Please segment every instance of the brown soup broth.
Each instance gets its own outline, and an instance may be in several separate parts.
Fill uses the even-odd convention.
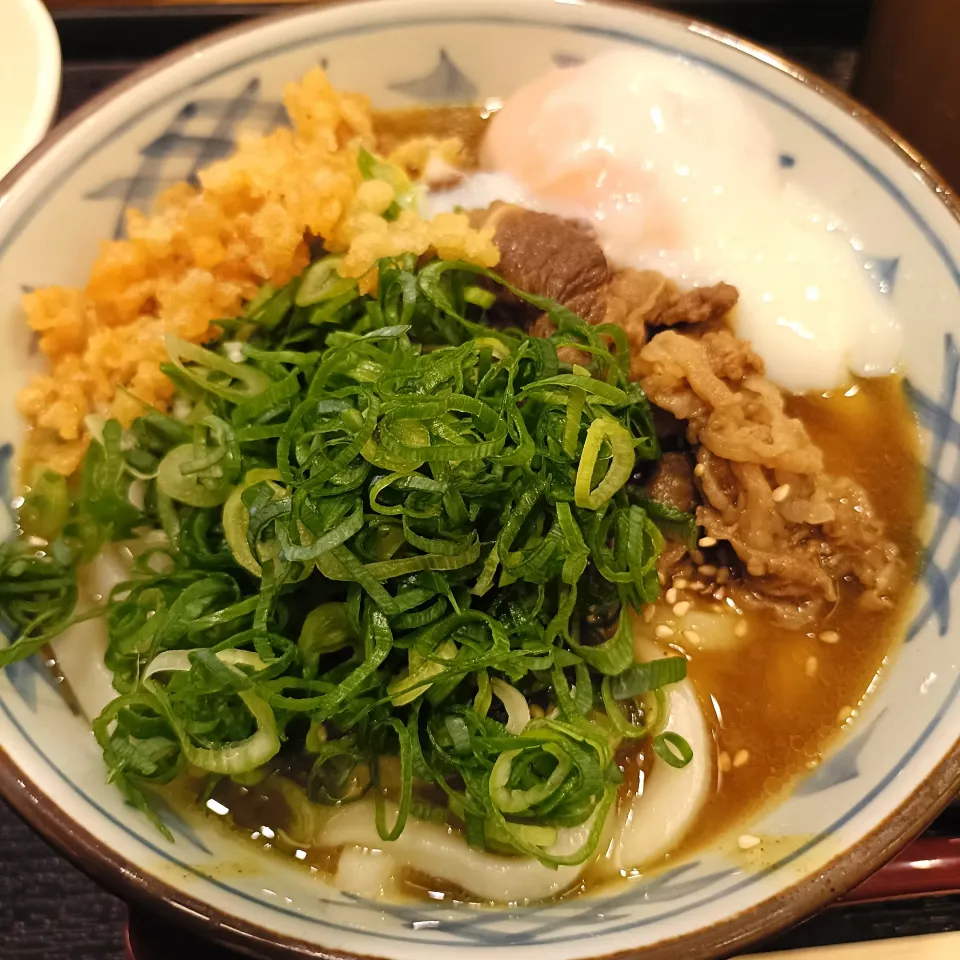
[[[893,610],[866,610],[858,601],[859,589],[842,583],[839,603],[810,633],[783,628],[759,612],[745,612],[749,627],[746,642],[735,651],[690,651],[689,672],[716,740],[718,788],[683,849],[702,843],[787,787],[795,776],[817,765],[830,738],[857,717],[859,706],[878,681],[901,633],[911,590],[903,590]],[[918,556],[917,532],[923,505],[918,428],[904,397],[900,377],[857,381],[850,389],[817,396],[799,396],[788,399],[788,413],[803,420],[814,442],[823,449],[827,472],[848,476],[862,485],[907,564],[907,583],[915,569]],[[840,636],[834,644],[820,639],[820,634]]]
[[[480,147],[491,111],[475,106],[450,106],[452,107],[419,108],[375,112],[373,116],[374,130],[377,142],[377,148],[381,154],[388,155],[400,144],[413,138],[430,137],[441,139],[457,138],[462,142],[461,158],[464,169],[472,169],[479,165]]]

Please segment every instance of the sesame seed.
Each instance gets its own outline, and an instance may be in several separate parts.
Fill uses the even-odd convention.
[[[838,721],[841,725],[845,723],[854,716],[855,712],[851,707],[845,706],[838,712]]]
[[[837,631],[827,630],[829,631],[824,631],[819,634],[819,639],[823,642],[829,644],[837,644],[841,637]]]
[[[818,661],[816,656],[811,656],[807,658],[805,666],[805,673],[808,678],[812,678],[816,675],[818,668]]]
[[[673,586],[678,590],[682,590],[688,587],[688,580],[682,577],[677,577],[673,582]]]
[[[649,604],[643,607],[642,617],[645,623],[649,623],[654,617],[656,613],[656,608],[653,604]]]
[[[661,639],[665,639],[673,636],[675,632],[669,625],[661,624],[655,628],[655,636]]]
[[[704,548],[708,548],[716,546],[718,542],[716,538],[710,536],[706,536],[699,539],[698,546]]]
[[[781,503],[789,497],[791,490],[790,484],[782,484],[772,491],[772,498],[775,503]]]
[[[749,760],[749,752],[745,749],[740,749],[735,755],[732,762],[734,768],[739,768],[747,764]]]
[[[694,475],[697,477],[701,477],[705,474],[706,470],[705,465],[699,462],[694,468]]]
[[[683,617],[690,609],[691,605],[689,601],[679,601],[673,607],[673,612],[676,617]]]
[[[739,836],[738,845],[742,850],[750,850],[760,845],[761,841],[758,837],[747,834]]]
[[[726,567],[722,567],[717,571],[716,578],[716,582],[721,585],[725,584],[729,580],[730,570]]]
[[[682,636],[691,644],[695,646],[700,646],[702,642],[700,635],[695,630],[682,630]]]
[[[667,590],[665,595],[665,599],[668,604],[672,605],[676,603],[678,595],[676,587],[672,587]]]
[[[718,767],[721,773],[725,773],[730,771],[732,765],[730,756],[726,751],[722,751],[718,757]]]
[[[748,624],[744,621],[739,621],[735,626],[733,631],[735,636],[742,638],[747,635],[748,629]]]
[[[716,565],[710,564],[703,564],[698,567],[698,573],[704,576],[713,577],[717,575],[718,569]]]

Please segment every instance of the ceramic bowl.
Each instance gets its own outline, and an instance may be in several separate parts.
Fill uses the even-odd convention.
[[[0,791],[42,831],[98,879],[186,924],[264,956],[370,956],[412,960],[440,960],[451,955],[561,960],[607,956],[704,957],[732,951],[803,917],[868,875],[933,818],[960,784],[960,647],[952,630],[953,603],[960,597],[960,425],[954,413],[960,363],[960,228],[955,203],[931,171],[854,103],[763,50],[710,28],[632,6],[525,0],[385,0],[328,6],[242,27],[173,54],[101,97],[66,124],[3,185],[0,200],[0,319],[6,348],[0,355],[0,430],[8,463],[19,439],[13,399],[34,357],[18,303],[25,286],[82,285],[100,240],[117,235],[124,205],[146,206],[158,190],[227,152],[240,127],[265,131],[279,122],[282,84],[322,61],[336,86],[366,91],[381,108],[498,99],[549,68],[620,46],[652,47],[691,59],[735,83],[773,130],[783,172],[833,211],[851,241],[850,252],[874,276],[909,332],[903,356],[906,385],[924,434],[929,501],[923,570],[904,638],[879,684],[816,767],[779,803],[756,814],[738,830],[762,838],[761,846],[742,852],[735,834],[620,887],[589,897],[517,909],[483,909],[434,903],[381,904],[341,893],[307,871],[250,849],[206,819],[158,808],[177,840],[167,843],[106,782],[101,758],[86,723],[72,714],[37,662],[22,662],[0,676]]]
[[[59,43],[55,26],[42,0],[4,0],[0,7],[0,90],[5,91],[0,97],[0,176],[8,172],[46,133],[54,118],[60,92],[61,62]]]

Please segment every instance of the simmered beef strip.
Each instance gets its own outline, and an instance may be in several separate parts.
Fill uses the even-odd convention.
[[[645,494],[648,498],[668,504],[685,513],[693,512],[699,500],[694,480],[693,468],[686,454],[676,452],[669,452],[664,454],[658,463],[654,474],[645,487]]]
[[[685,513],[693,513],[700,499],[695,483],[691,460],[686,454],[678,452],[666,452],[657,464],[654,474],[646,484],[644,490],[645,496],[653,500],[668,504]],[[687,558],[687,549],[684,544],[673,541],[667,541],[658,560],[658,572],[668,581],[676,569]]]
[[[640,381],[650,400],[687,423],[687,441],[697,449],[703,505],[697,508],[697,518],[707,536],[729,542],[744,566],[747,588],[762,597],[792,601],[778,606],[799,625],[821,615],[838,597],[838,580],[854,577],[864,588],[862,599],[868,606],[884,606],[903,573],[896,547],[887,540],[863,490],[849,479],[832,477],[824,472],[822,452],[814,445],[801,422],[786,415],[782,393],[763,376],[763,363],[747,344],[724,329],[697,336],[665,331],[654,337],[640,353]]]
[[[495,204],[489,213],[496,221],[495,242],[502,256],[496,270],[508,281],[525,292],[545,296],[557,301],[591,323],[602,322],[605,311],[604,291],[610,277],[605,256],[589,229],[579,223],[551,215]]]
[[[708,287],[696,287],[682,293],[674,288],[673,295],[664,308],[651,314],[648,318],[648,324],[655,326],[670,326],[685,324],[713,323],[724,319],[737,304],[739,296],[737,289],[729,284],[721,282]]]
[[[495,223],[495,242],[502,256],[496,270],[510,283],[527,292],[552,298],[591,323],[611,322],[625,329],[634,358],[645,344],[648,327],[711,323],[722,320],[737,302],[738,290],[726,283],[681,292],[676,284],[655,271],[626,269],[611,270],[597,240],[586,225],[556,216],[499,203],[486,210],[473,213],[474,224]],[[535,333],[548,336],[553,329],[546,317],[536,320]]]
[[[606,290],[607,307],[605,321],[623,327],[631,346],[633,376],[639,376],[639,352],[645,344],[650,328],[683,324],[713,323],[723,320],[739,299],[737,290],[728,284],[722,283],[681,293],[675,283],[655,271],[624,269],[614,274]]]

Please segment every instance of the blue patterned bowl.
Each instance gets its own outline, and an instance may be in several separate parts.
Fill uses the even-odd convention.
[[[613,891],[550,905],[497,910],[427,903],[384,905],[341,893],[306,871],[246,849],[207,821],[159,809],[178,840],[169,845],[105,782],[104,767],[86,722],[71,713],[39,663],[23,662],[0,676],[0,792],[96,877],[211,935],[268,956],[376,956],[412,960],[438,960],[457,950],[469,955],[561,960],[627,953],[645,957],[708,956],[734,950],[815,910],[876,868],[934,816],[960,783],[960,654],[950,631],[960,559],[960,424],[953,416],[960,364],[954,337],[960,315],[960,231],[955,204],[933,173],[853,103],[763,51],[712,29],[632,7],[533,0],[386,0],[333,6],[242,27],[179,52],[133,77],[77,115],[4,182],[0,191],[0,317],[8,346],[0,356],[0,420],[7,466],[19,437],[12,398],[36,361],[18,303],[24,287],[53,284],[82,285],[99,241],[116,233],[124,205],[146,206],[157,191],[229,151],[239,126],[265,131],[279,122],[281,85],[323,60],[336,86],[366,91],[380,107],[499,98],[550,67],[621,45],[651,46],[693,59],[736,83],[773,129],[785,174],[834,210],[862,244],[865,266],[877,274],[909,333],[903,360],[916,413],[925,432],[929,500],[924,567],[912,620],[886,677],[819,766],[777,807],[762,810],[739,828],[764,839],[761,847],[742,852],[732,836]]]

